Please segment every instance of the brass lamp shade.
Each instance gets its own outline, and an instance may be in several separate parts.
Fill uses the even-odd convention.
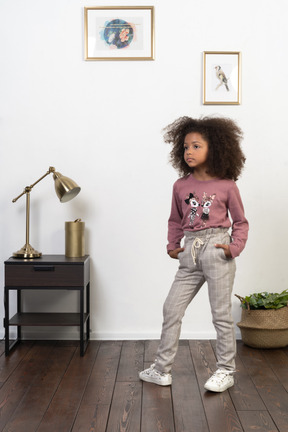
[[[30,186],[26,186],[23,192],[19,196],[12,200],[12,202],[16,202],[21,196],[26,195],[26,242],[24,246],[18,251],[13,253],[13,257],[18,258],[30,259],[39,257],[43,254],[37,251],[30,245],[29,241],[30,227],[29,229],[30,217],[30,193],[33,187],[49,174],[53,172],[53,178],[55,182],[55,190],[60,202],[64,203],[69,201],[78,195],[81,189],[74,181],[58,172],[56,172],[54,167],[49,167],[49,170],[40,178]]]
[[[55,190],[60,202],[64,203],[69,201],[78,195],[81,189],[73,180],[69,178],[64,176],[60,173],[58,172],[54,172],[53,177],[53,178],[55,182]]]

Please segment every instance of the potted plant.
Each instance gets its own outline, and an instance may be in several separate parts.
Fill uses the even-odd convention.
[[[254,293],[245,297],[242,297],[236,294],[234,295],[241,301],[242,312],[241,321],[237,325],[240,329],[243,342],[247,345],[256,348],[280,348],[288,345],[288,289],[280,293],[270,293],[266,292],[258,293]]]

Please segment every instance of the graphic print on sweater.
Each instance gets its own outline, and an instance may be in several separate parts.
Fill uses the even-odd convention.
[[[193,224],[196,216],[200,216],[197,214],[197,210],[200,205],[199,200],[199,199],[195,193],[194,191],[194,193],[190,193],[188,197],[185,200],[185,202],[188,206],[190,203],[191,209],[189,217],[190,219],[189,225],[191,225],[193,229]]]
[[[206,225],[207,220],[209,220],[210,207],[211,207],[216,196],[216,194],[213,194],[209,196],[204,191],[201,202],[195,192],[191,193],[189,193],[189,194],[185,200],[185,202],[188,206],[190,204],[191,208],[189,216],[188,216],[190,220],[189,224],[193,229],[194,222],[196,218],[196,217],[201,218],[202,222],[203,229]],[[201,215],[197,214],[198,208],[198,207],[202,207],[203,209]]]

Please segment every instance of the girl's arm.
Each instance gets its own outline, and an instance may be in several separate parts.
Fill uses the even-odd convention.
[[[249,225],[247,219],[246,219],[243,205],[239,190],[235,183],[233,183],[233,187],[229,190],[228,199],[228,207],[232,220],[232,231],[231,235],[232,237],[232,241],[229,247],[232,259],[239,256],[242,251],[245,247],[248,236]]]
[[[168,222],[168,240],[167,251],[171,257],[169,252],[174,251],[180,247],[180,243],[183,236],[184,235],[182,227],[182,219],[183,215],[182,213],[181,204],[178,199],[177,188],[176,184],[174,184],[173,189],[172,199],[171,210],[170,216]],[[178,250],[177,256],[179,252]]]

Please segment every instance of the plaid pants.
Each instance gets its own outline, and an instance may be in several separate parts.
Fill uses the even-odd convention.
[[[196,232],[185,232],[184,251],[179,254],[179,268],[176,274],[175,279],[163,307],[163,321],[161,339],[156,356],[156,369],[161,372],[168,373],[171,369],[177,350],[181,329],[182,319],[188,306],[203,285],[207,280],[209,298],[212,315],[212,319],[217,335],[216,347],[217,367],[232,373],[235,369],[235,363],[236,347],[234,325],[231,310],[231,298],[236,268],[235,260],[226,258],[223,249],[216,248],[214,244],[228,244],[232,241],[226,228],[213,228]]]

